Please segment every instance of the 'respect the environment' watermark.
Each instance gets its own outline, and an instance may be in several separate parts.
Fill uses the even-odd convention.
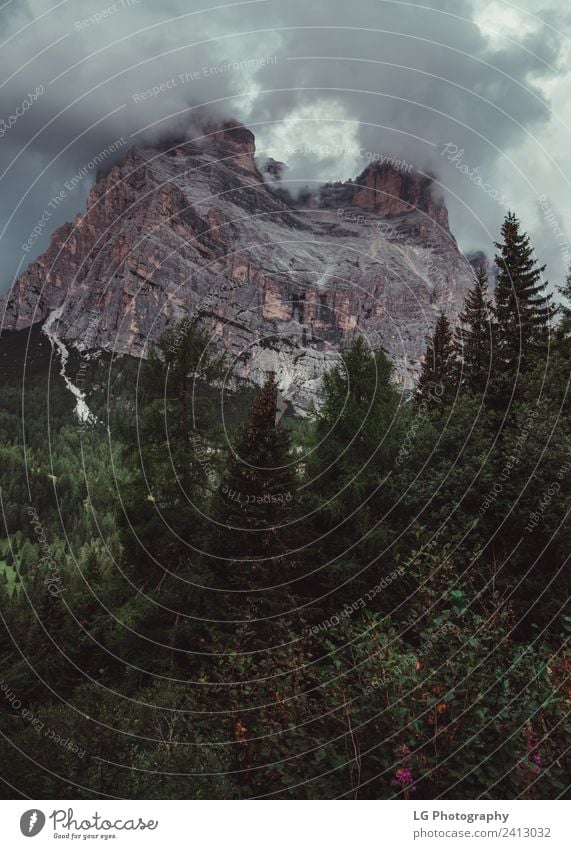
[[[552,208],[546,195],[542,194],[538,199],[538,203],[543,214],[545,221],[553,232],[554,236],[558,241],[558,245],[564,262],[567,266],[571,263],[571,247],[569,241],[563,229]]]
[[[440,402],[444,393],[444,387],[442,383],[433,381],[428,384],[429,392],[427,397],[423,398],[416,410],[414,418],[409,427],[400,447],[399,452],[395,460],[396,465],[401,466],[406,458],[410,453],[418,430],[421,426],[429,412],[429,401]]]
[[[503,490],[503,485],[500,481],[506,482],[511,475],[512,470],[518,466],[521,461],[522,451],[532,429],[539,415],[538,411],[532,410],[526,418],[524,425],[520,431],[516,440],[514,449],[504,465],[499,481],[497,481],[487,494],[480,507],[480,510],[483,514],[496,501],[499,495]]]
[[[90,310],[90,319],[87,327],[82,337],[82,345],[84,352],[81,357],[79,366],[75,375],[74,383],[81,391],[81,386],[85,381],[87,371],[90,363],[90,359],[87,353],[89,349],[95,346],[96,338],[96,331],[100,324],[101,320],[101,314],[94,309]],[[89,417],[85,417],[80,420],[79,430],[83,432],[87,430],[92,421]]]
[[[90,27],[101,23],[122,10],[131,8],[139,5],[142,0],[118,0],[118,3],[114,3],[97,11],[86,18],[74,23],[76,31],[82,31]]]
[[[129,143],[123,136],[98,154],[83,167],[69,180],[65,181],[64,185],[68,192],[73,191],[78,184],[96,168],[107,160],[109,156],[116,152]]]
[[[21,248],[25,253],[29,253],[43,233],[56,211],[66,199],[71,191],[87,176],[110,156],[129,143],[122,137],[94,157],[69,180],[64,183],[65,187],[50,199],[42,215],[37,221],[26,241],[22,244]]]
[[[85,749],[81,749],[70,737],[64,737],[48,726],[42,721],[28,708],[22,706],[22,702],[11,689],[5,681],[0,681],[0,688],[5,700],[9,703],[13,710],[19,713],[22,718],[40,735],[43,734],[45,738],[58,745],[77,755],[78,758],[83,759],[85,755]]]
[[[388,588],[391,584],[405,573],[405,568],[401,566],[381,579],[371,590],[351,604],[345,604],[341,612],[318,624],[307,629],[307,633],[314,636],[320,632],[339,625],[343,619],[350,617],[356,610],[365,608],[367,602],[372,600],[380,591]]]
[[[278,56],[265,56],[223,63],[212,66],[205,66],[196,70],[183,72],[144,90],[132,93],[132,100],[136,103],[141,103],[155,98],[162,94],[193,82],[222,75],[226,73],[248,70],[256,70],[263,67],[278,64]]]
[[[348,223],[356,223],[363,226],[369,227],[373,227],[386,238],[397,240],[403,239],[404,235],[393,225],[379,218],[366,215],[352,210],[348,210],[344,208],[337,208],[337,217]]]
[[[243,504],[257,505],[282,504],[291,502],[293,497],[291,492],[266,493],[262,495],[246,494],[240,491],[233,489],[223,482],[213,462],[214,449],[204,443],[199,435],[193,434],[190,439],[193,449],[195,458],[207,477],[208,485],[211,491],[219,490],[228,500]]]

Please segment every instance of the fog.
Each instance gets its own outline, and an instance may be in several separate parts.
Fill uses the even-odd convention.
[[[490,254],[507,206],[516,210],[530,234],[551,281],[560,282],[568,263],[567,235],[571,224],[568,196],[571,163],[569,85],[569,12],[566,2],[550,2],[540,10],[533,4],[429,0],[421,5],[377,0],[294,2],[252,0],[209,7],[195,0],[170,0],[157,6],[143,0],[50,2],[12,0],[1,7],[0,143],[2,290],[6,290],[31,260],[46,247],[54,228],[83,209],[95,173],[94,160],[119,158],[131,144],[152,142],[170,132],[199,136],[205,119],[237,118],[255,132],[260,163],[270,156],[287,164],[282,180],[292,190],[322,181],[355,177],[373,157],[392,156],[432,173],[446,196],[452,228],[464,252],[480,249]],[[44,223],[30,246],[29,237],[44,215]]]

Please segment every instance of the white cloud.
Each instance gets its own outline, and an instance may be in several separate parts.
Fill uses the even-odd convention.
[[[489,41],[491,46],[495,48],[500,47],[507,39],[519,42],[528,35],[538,30],[540,23],[531,16],[525,13],[523,9],[512,6],[494,0],[475,12],[474,20],[480,31]]]
[[[260,127],[256,132],[258,152],[285,162],[289,166],[285,179],[294,183],[298,181],[311,183],[345,179],[364,168],[366,164],[363,160],[359,161],[359,126],[351,117],[342,103],[326,99],[314,101],[311,105],[297,106],[278,123]]]

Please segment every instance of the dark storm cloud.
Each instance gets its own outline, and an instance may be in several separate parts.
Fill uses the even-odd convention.
[[[332,0],[211,4],[174,0],[156,5],[147,0],[78,0],[56,3],[17,0],[0,9],[1,52],[0,115],[5,131],[0,139],[1,209],[3,288],[48,241],[53,228],[82,209],[90,182],[87,178],[66,194],[29,255],[20,248],[48,204],[77,172],[117,140],[143,141],[173,130],[184,131],[199,112],[235,116],[250,124],[262,144],[272,140],[272,130],[304,107],[320,104],[319,116],[327,113],[327,103],[338,118],[327,131],[331,145],[342,145],[352,132],[366,151],[395,154],[436,173],[448,192],[454,228],[466,245],[482,246],[486,228],[496,228],[505,210],[483,190],[442,150],[447,143],[462,151],[461,164],[478,169],[485,179],[504,161],[506,193],[512,183],[528,179],[508,159],[512,147],[546,122],[550,112],[536,81],[558,74],[562,22],[553,10],[517,44],[503,43],[501,50],[489,43],[472,20],[479,6],[464,0],[424,3],[425,9],[406,3],[359,0],[352,4]],[[313,159],[291,155],[289,176],[311,179]],[[44,90],[25,110],[23,103],[40,87]],[[355,156],[351,177],[367,164]]]
[[[505,185],[494,186],[500,195],[509,193],[510,180],[526,180],[510,162],[509,149],[529,131],[542,126],[549,116],[549,109],[533,80],[555,73],[561,37],[541,26],[518,45],[504,43],[501,50],[492,48],[471,20],[473,11],[472,3],[436,4],[438,11],[397,4],[357,3],[348,16],[349,6],[340,6],[335,15],[326,2],[314,5],[304,18],[310,25],[326,18],[330,27],[362,27],[366,29],[301,29],[289,40],[290,60],[287,65],[287,85],[295,90],[276,95],[267,94],[259,104],[266,106],[266,118],[272,120],[306,100],[308,88],[323,97],[342,98],[348,115],[358,122],[360,142],[367,151],[390,152],[435,173],[450,192],[448,200],[457,234],[473,233],[476,241],[488,240],[485,227],[497,227],[505,210],[464,174],[477,168],[487,186],[497,161],[504,160]],[[281,67],[267,70],[275,89],[285,84]],[[448,142],[456,148],[455,162],[442,151]],[[302,162],[293,164],[293,173],[303,173]],[[344,128],[340,126],[337,142],[342,143]],[[454,14],[445,15],[445,6]]]

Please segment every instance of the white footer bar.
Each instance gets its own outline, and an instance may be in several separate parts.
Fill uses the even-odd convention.
[[[483,846],[493,840],[498,846],[561,849],[571,847],[570,803],[562,801],[434,802],[417,800],[348,802],[344,801],[125,801],[47,801],[0,801],[0,821],[3,846],[88,845],[127,847],[192,847],[226,849],[374,849],[413,847],[458,847]]]

